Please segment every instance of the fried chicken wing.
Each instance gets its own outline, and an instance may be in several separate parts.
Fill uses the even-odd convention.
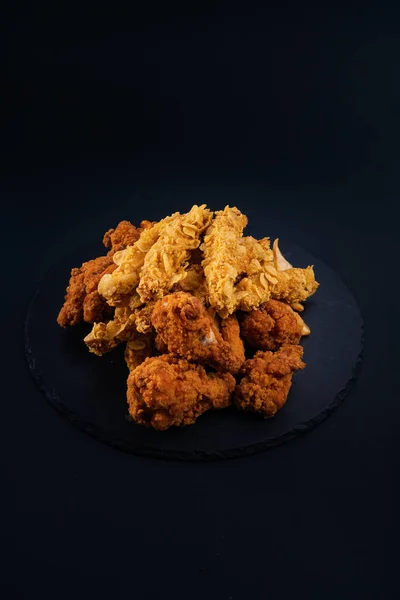
[[[58,324],[64,327],[77,325],[83,320],[89,323],[93,323],[98,318],[103,318],[103,313],[107,308],[106,302],[97,293],[96,289],[98,281],[107,270],[112,269],[112,257],[107,255],[83,263],[81,267],[72,269],[69,284],[66,290],[65,300],[64,304],[59,313],[57,320]]]
[[[141,227],[137,228],[128,221],[124,220],[119,223],[115,229],[110,229],[104,234],[103,241],[104,246],[111,249],[112,253],[125,249],[126,247],[131,246],[139,239],[143,224],[148,222],[142,222]]]
[[[200,300],[190,294],[183,292],[176,292],[166,296],[157,302],[152,314],[152,323],[157,333],[157,347],[162,347],[160,343],[165,345],[169,351],[190,360],[207,364],[218,370],[229,371],[235,374],[239,369],[243,360],[242,354],[237,352],[237,340],[233,346],[225,340],[214,324],[212,316],[208,313]],[[234,325],[232,324],[227,332],[231,331]]]
[[[152,246],[145,257],[138,287],[138,292],[143,302],[147,302],[160,298],[170,291],[173,285],[185,278],[190,252],[200,246],[200,237],[209,225],[212,218],[212,212],[204,205],[200,206],[194,205],[188,214],[179,215],[173,220],[163,226],[156,242]]]
[[[235,386],[235,378],[229,373],[215,373],[207,374],[203,366],[191,364],[187,360],[167,355],[158,357],[148,358],[130,373],[128,380],[127,400],[131,417],[138,423],[160,430],[165,430],[172,426],[180,426],[193,424],[200,415],[211,409],[222,409],[229,405],[231,395]]]
[[[268,351],[264,352],[258,351],[253,358],[246,361],[241,370],[243,378],[236,387],[234,399],[236,406],[241,410],[254,412],[266,417],[272,417],[285,404],[292,382],[293,373],[297,370],[305,368],[305,364],[302,360],[303,348],[298,345],[285,345],[275,353]]]
[[[262,304],[259,309],[244,314],[241,320],[241,332],[244,339],[248,342],[250,346],[259,350],[268,350],[273,351],[285,344],[298,344],[301,338],[303,326],[301,318],[292,310],[290,306],[282,302],[271,299],[266,303]]]

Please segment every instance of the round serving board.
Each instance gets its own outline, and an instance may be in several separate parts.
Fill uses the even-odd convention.
[[[104,248],[96,244],[79,248],[53,268],[39,285],[27,312],[25,326],[25,346],[28,363],[33,376],[49,403],[81,430],[100,441],[129,452],[156,457],[194,460],[235,457],[248,454],[281,444],[310,429],[327,417],[346,395],[355,377],[362,351],[362,318],[354,297],[338,276],[322,262],[298,246],[285,240],[280,240],[280,247],[286,258],[296,266],[314,265],[320,288],[308,302],[302,315],[312,331],[309,337],[303,338],[305,370],[295,374],[287,402],[274,418],[266,420],[249,413],[241,413],[233,407],[224,410],[209,412],[199,418],[194,425],[160,432],[133,423],[127,419],[126,382],[128,372],[121,347],[101,358],[90,353],[82,340],[91,327],[87,324],[65,330],[58,326],[56,318],[62,303],[71,268],[104,253]]]

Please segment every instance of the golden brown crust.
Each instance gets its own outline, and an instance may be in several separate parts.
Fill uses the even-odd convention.
[[[236,387],[234,401],[239,410],[255,412],[265,417],[272,417],[285,404],[292,382],[292,376],[295,371],[306,366],[302,361],[303,349],[300,345],[286,345],[274,353],[269,351],[264,352],[260,351],[255,354],[254,358],[247,360],[241,370],[242,379]]]
[[[136,331],[135,324],[135,316],[133,311],[127,307],[119,307],[115,309],[114,319],[106,322],[98,322],[94,323],[91,332],[83,339],[91,352],[100,356],[114,349],[121,343],[129,340]]]
[[[304,301],[315,293],[319,285],[315,278],[315,276],[312,265],[304,269],[300,268],[293,268],[276,272],[276,282],[271,289],[271,297],[295,305]]]
[[[234,373],[238,371],[243,361],[241,356],[234,352],[229,342],[225,341],[215,326],[212,318],[199,299],[185,292],[175,292],[164,297],[156,303],[152,316],[152,323],[157,333],[158,347],[160,342],[167,347],[169,351],[187,359],[209,365],[218,370],[227,371]]]
[[[115,229],[110,229],[104,234],[103,241],[104,246],[111,249],[113,253],[114,253],[134,244],[139,238],[141,232],[141,228],[137,228],[128,221],[124,220],[119,223]]]
[[[295,310],[302,311],[303,303],[318,287],[312,267],[294,268],[283,256],[276,240],[271,250],[269,237],[259,240],[242,234],[248,218],[235,207],[212,213],[205,205],[195,206],[186,214],[175,213],[158,222],[142,221],[138,229],[126,220],[105,233],[103,241],[109,252],[72,270],[63,306],[57,320],[63,327],[85,321],[94,325],[85,339],[90,351],[100,355],[113,349],[121,343],[126,343],[125,360],[131,372],[128,382],[128,398],[130,414],[137,422],[160,429],[193,423],[205,410],[226,406],[235,385],[233,374],[241,380],[236,387],[235,402],[239,409],[253,411],[267,417],[272,416],[286,401],[293,372],[304,367],[301,347],[296,345],[310,330]],[[252,348],[264,350],[245,362],[244,339]],[[204,366],[218,372],[207,373]]]
[[[64,305],[61,309],[57,319],[58,324],[64,327],[73,326],[84,320],[89,323],[93,323],[97,319],[103,316],[103,312],[106,308],[106,303],[98,294],[96,289],[98,282],[102,276],[112,266],[112,257],[107,255],[89,261],[85,263],[79,268],[73,268],[71,272],[71,277],[66,292]]]
[[[66,292],[64,305],[61,309],[57,319],[58,324],[64,327],[76,325],[82,321],[93,323],[111,318],[114,312],[112,308],[108,306],[106,301],[98,292],[98,284],[104,274],[110,274],[115,270],[117,265],[113,261],[113,254],[124,249],[135,242],[139,237],[141,229],[136,228],[128,221],[121,221],[115,229],[111,229],[104,234],[103,243],[109,250],[108,254],[83,263],[81,267],[72,269],[70,279]]]
[[[204,368],[200,365],[194,365],[183,359],[168,355],[149,358],[129,374],[127,396],[130,416],[138,423],[161,430],[165,430],[172,426],[180,426],[193,424],[200,415],[209,410],[225,408],[230,402],[230,398],[235,386],[235,380],[230,373],[219,374],[215,373],[207,374]]]
[[[173,285],[185,278],[191,252],[199,247],[201,236],[212,220],[212,213],[205,205],[199,206],[195,205],[188,213],[182,215],[178,213],[174,219],[164,225],[160,230],[159,237],[146,254],[140,276],[140,280],[137,291],[143,302],[147,302],[160,298],[170,291]]]
[[[219,329],[223,339],[228,344],[233,357],[237,365],[233,372],[236,373],[238,369],[245,361],[245,353],[244,344],[240,334],[240,327],[236,315],[231,315],[219,322]]]
[[[250,346],[259,350],[268,350],[273,351],[285,344],[298,344],[301,338],[302,328],[302,324],[290,306],[282,302],[270,299],[267,303],[261,305],[259,309],[244,314],[241,320],[241,332],[244,339],[248,342]]]

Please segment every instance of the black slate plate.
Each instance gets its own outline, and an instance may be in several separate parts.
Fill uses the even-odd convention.
[[[80,265],[83,261],[104,253],[104,248],[95,244],[78,249],[55,267],[40,284],[28,309],[25,326],[25,344],[27,360],[33,376],[48,401],[77,427],[99,440],[126,451],[156,457],[192,460],[234,457],[255,452],[287,441],[311,428],[326,418],[345,396],[356,374],[362,351],[362,319],[354,297],[338,276],[319,260],[298,246],[281,239],[280,246],[287,259],[297,266],[314,265],[317,278],[321,285],[315,296],[308,301],[303,315],[313,333],[303,340],[306,370],[295,374],[287,403],[273,419],[265,420],[248,413],[242,414],[234,408],[206,413],[192,426],[160,432],[145,428],[127,420],[126,389],[127,368],[123,359],[122,347],[100,358],[89,353],[82,339],[91,328],[87,325],[65,330],[56,325],[56,317],[62,302],[71,267]]]

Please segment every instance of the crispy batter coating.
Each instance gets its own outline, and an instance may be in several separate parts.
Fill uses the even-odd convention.
[[[301,346],[296,345],[310,330],[296,311],[303,311],[303,302],[319,288],[312,267],[295,268],[283,257],[276,239],[271,249],[269,238],[258,239],[242,235],[248,219],[237,208],[228,206],[214,214],[205,205],[195,206],[186,214],[175,213],[159,222],[142,221],[139,228],[124,220],[105,233],[103,241],[109,254],[87,262],[72,271],[63,306],[57,320],[63,327],[85,321],[94,325],[84,340],[91,352],[101,355],[125,342],[125,361],[130,371],[127,394],[130,414],[136,422],[162,430],[171,426],[192,424],[206,410],[227,406],[236,384],[234,374],[239,380],[234,396],[237,408],[270,417],[285,404],[294,371],[304,368]],[[252,359],[245,361],[244,339],[258,351]],[[205,366],[218,372],[207,373]]]
[[[154,336],[150,334],[141,334],[134,331],[130,339],[127,341],[124,354],[125,361],[130,371],[132,371],[138,366],[147,358],[151,356],[153,352]]]
[[[127,307],[117,307],[115,310],[114,319],[107,322],[103,322],[95,323],[90,333],[84,339],[90,351],[100,356],[112,350],[122,342],[128,341],[135,331],[135,316],[133,311]]]
[[[238,209],[227,206],[224,210],[216,213],[216,217],[207,231],[202,248],[204,255],[204,259],[202,263],[208,286],[208,300],[212,306],[223,318],[237,310],[252,310],[269,299],[271,286],[276,283],[273,252],[270,247],[269,237],[257,240],[251,236],[243,237],[243,230],[247,223],[247,219]]]
[[[271,296],[276,299],[281,300],[294,305],[304,301],[312,295],[318,288],[319,284],[315,279],[314,271],[312,265],[304,269],[298,268],[294,268],[278,271],[276,275],[277,281],[271,289]]]
[[[216,311],[225,311],[230,314],[236,309],[234,296],[235,284],[240,272],[238,242],[242,237],[244,229],[248,222],[247,217],[240,212],[237,208],[226,206],[223,211],[217,211],[214,219],[207,231],[201,248],[205,257],[202,263],[209,290],[209,302]],[[244,245],[240,252],[243,256],[246,252]]]
[[[117,266],[113,263],[112,263],[101,272],[91,277],[87,277],[86,273],[84,278],[86,291],[86,295],[83,302],[83,320],[88,323],[93,323],[104,320],[111,319],[114,313],[114,309],[108,305],[103,297],[98,292],[97,287],[100,279],[104,273],[112,273]]]
[[[241,322],[241,332],[244,339],[254,348],[261,350],[268,350],[273,351],[285,344],[298,344],[301,338],[302,332],[302,324],[298,319],[296,314],[288,304],[272,299],[262,305],[259,309],[252,311],[243,315]]]
[[[270,248],[270,241],[268,237],[261,240],[257,240],[250,235],[241,239],[238,246],[246,249],[241,259],[239,279],[235,288],[235,308],[239,310],[249,311],[257,307],[262,303],[267,301],[270,296],[270,289],[275,281],[275,270],[273,264],[273,254]]]
[[[158,357],[148,358],[139,366],[131,372],[128,378],[128,384],[127,397],[130,415],[136,422],[160,430],[165,430],[172,426],[180,426],[193,424],[200,415],[211,409],[222,409],[229,405],[231,395],[235,386],[235,378],[229,373],[213,373],[207,374],[203,366],[191,364],[187,360],[167,355]]]
[[[92,324],[98,318],[102,316],[107,307],[106,302],[100,298],[96,291],[97,284],[102,274],[112,267],[112,257],[107,255],[83,263],[81,267],[72,269],[69,284],[66,290],[65,300],[64,304],[59,313],[57,320],[58,324],[64,327],[77,325],[83,320]]]
[[[236,387],[234,401],[239,410],[255,412],[265,417],[272,417],[285,404],[292,382],[292,376],[295,371],[306,366],[302,361],[303,349],[300,345],[286,345],[274,353],[269,351],[264,352],[258,351],[253,358],[246,361],[241,370],[243,378]]]
[[[235,359],[237,365],[241,366],[245,360],[245,353],[244,344],[240,334],[240,327],[236,315],[231,315],[219,322],[219,330],[224,341],[229,345],[232,355]],[[234,371],[235,374],[237,372],[236,367]],[[209,315],[211,313],[207,311]]]
[[[160,298],[170,291],[173,285],[184,279],[191,251],[199,247],[200,243],[200,237],[209,225],[212,218],[212,212],[204,205],[200,206],[194,205],[188,214],[182,215],[178,214],[176,218],[163,226],[157,240],[147,253],[140,276],[140,281],[137,290],[143,302],[147,302]]]
[[[109,305],[114,306],[126,305],[139,283],[142,268],[147,254],[151,248],[157,241],[164,226],[178,218],[179,213],[175,213],[150,227],[145,228],[141,233],[139,239],[131,246],[122,251],[115,253],[114,258],[117,267],[113,273],[104,275],[100,281],[98,287],[99,292],[107,301]]]
[[[104,234],[103,243],[106,248],[111,248],[114,253],[134,244],[139,238],[142,228],[142,223],[140,228],[137,228],[128,221],[124,220],[119,223],[115,229],[110,229]]]
[[[56,321],[63,327],[76,325],[83,320],[88,323],[92,323],[112,317],[113,311],[107,304],[105,300],[98,292],[97,288],[100,280],[104,274],[111,274],[116,268],[113,258],[114,253],[125,248],[135,242],[139,237],[141,229],[136,228],[128,221],[121,221],[115,229],[111,229],[105,233],[103,240],[104,245],[111,249],[106,256],[102,256],[84,263],[81,267],[72,269],[68,287],[66,291],[65,301]]]
[[[243,230],[247,223],[247,219],[238,209],[227,206],[224,210],[216,212],[216,217],[207,231],[202,248],[204,255],[203,265],[208,287],[208,300],[212,307],[223,317],[231,314],[236,310],[251,311],[268,301],[270,297],[283,300],[296,306],[314,293],[318,286],[311,266],[306,269],[288,268],[292,266],[282,257],[277,242],[271,250],[269,238],[257,240],[250,236],[243,237]]]
[[[190,294],[183,292],[176,292],[166,296],[157,302],[152,314],[152,323],[157,333],[157,347],[160,348],[160,342],[167,346],[169,351],[190,360],[206,364],[216,369],[236,373],[243,362],[241,354],[237,352],[237,342],[233,348],[229,342],[224,340],[221,334],[214,325],[213,319],[199,300]]]
[[[184,278],[180,282],[173,286],[172,291],[182,291],[190,293],[200,299],[204,303],[206,304],[208,292],[207,284],[202,266],[199,264],[191,264],[187,270]]]

